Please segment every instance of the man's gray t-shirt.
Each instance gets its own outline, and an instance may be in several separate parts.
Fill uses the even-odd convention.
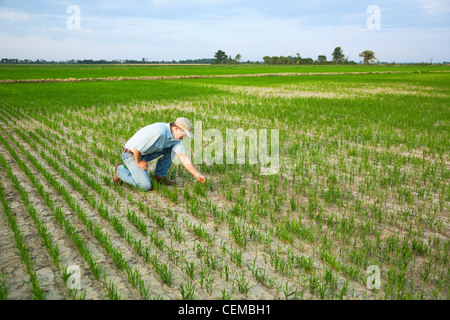
[[[175,141],[172,136],[170,129],[170,123],[165,123],[161,122],[159,123],[155,123],[142,128],[133,135],[127,142],[124,147],[125,148],[131,151],[135,148],[143,155],[151,154],[157,152],[159,152],[167,148],[172,148],[172,151],[177,154],[184,154],[185,150],[181,140]]]

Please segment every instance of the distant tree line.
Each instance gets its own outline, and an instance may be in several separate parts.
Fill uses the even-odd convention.
[[[301,53],[297,53],[295,57],[291,56],[263,56],[264,64],[273,65],[316,65],[339,64],[358,64],[353,61],[348,61],[348,58],[345,56],[341,47],[336,47],[332,55],[332,60],[328,62],[326,55],[319,55],[317,59],[315,60],[311,58],[302,58],[300,54]]]
[[[356,62],[348,60],[341,47],[336,47],[331,55],[331,60],[327,60],[326,55],[319,55],[316,60],[309,58],[302,58],[299,52],[294,56],[264,56],[262,62],[258,61],[249,61],[243,62],[241,54],[237,54],[234,58],[230,55],[227,55],[223,50],[219,50],[214,54],[214,58],[190,59],[185,60],[149,61],[147,57],[140,60],[121,59],[109,60],[103,59],[99,60],[87,59],[80,60],[70,59],[72,60],[59,61],[40,59],[33,60],[27,59],[17,59],[1,58],[0,64],[95,64],[183,64],[215,64],[219,65],[242,64],[258,64],[263,63],[269,65],[326,65],[349,64],[357,64]],[[363,59],[363,64],[375,63],[380,64],[390,64],[395,65],[400,63],[393,62],[391,63],[378,61],[373,51],[369,50],[365,50],[358,55]],[[415,62],[405,63],[400,64],[409,64],[432,65],[432,60],[428,63],[424,62],[419,63]],[[449,62],[444,62],[441,64],[449,64]]]
[[[245,62],[241,61],[243,59],[242,58],[241,54],[237,54],[234,58],[230,55],[228,56],[224,51],[220,50],[219,50],[215,53],[213,61],[212,60],[211,64],[228,64],[226,65],[235,64],[242,64],[240,63],[247,64],[259,64],[259,62],[254,62],[249,60]]]
[[[0,60],[0,64],[211,64],[214,60],[210,58],[196,59],[181,60],[177,61],[173,60],[169,61],[150,61],[146,58],[142,58],[142,60],[131,60],[127,59],[107,60],[103,59],[99,60],[88,59],[78,60],[71,59],[73,60],[58,61],[41,59],[32,60],[28,59],[20,60],[22,59],[13,59],[3,58]]]

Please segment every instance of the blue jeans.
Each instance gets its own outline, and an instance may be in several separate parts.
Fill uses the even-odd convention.
[[[151,181],[147,170],[143,170],[136,164],[135,160],[134,155],[129,153],[123,152],[122,155],[122,159],[125,165],[120,165],[117,170],[117,174],[120,179],[124,182],[134,186],[142,191],[148,191],[152,189]],[[168,148],[161,151],[146,155],[141,156],[141,160],[148,162],[162,155],[162,156],[157,162],[156,167],[154,173],[157,176],[166,176],[169,169],[172,163],[172,148]]]

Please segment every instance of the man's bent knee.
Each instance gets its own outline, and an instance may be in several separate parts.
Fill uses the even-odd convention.
[[[144,192],[146,192],[152,190],[152,186],[151,183],[146,183],[142,184],[138,184],[138,189]]]

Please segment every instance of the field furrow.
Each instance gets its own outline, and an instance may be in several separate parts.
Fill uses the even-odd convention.
[[[17,246],[15,243],[14,236],[8,223],[3,207],[0,207],[0,248],[1,253],[0,271],[4,276],[4,284],[8,293],[7,298],[13,300],[22,300],[20,299],[28,300],[32,299],[31,285],[29,283],[29,277],[25,266],[19,255]]]

